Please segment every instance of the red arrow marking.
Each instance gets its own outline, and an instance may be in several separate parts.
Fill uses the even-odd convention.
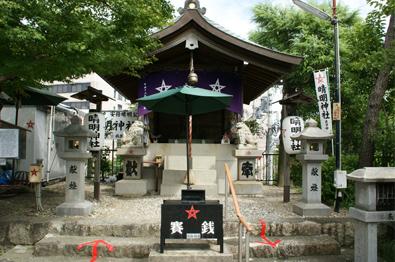
[[[273,242],[269,240],[266,236],[266,225],[265,221],[261,219],[260,221],[261,227],[261,231],[260,236],[263,241],[263,242],[258,241],[256,242],[265,245],[269,245],[273,248],[274,248],[282,241],[280,240],[276,240]]]
[[[77,246],[77,251],[80,251],[83,247],[88,246],[92,246],[92,257],[90,261],[91,262],[95,262],[98,256],[98,252],[97,248],[100,243],[104,244],[110,253],[111,252],[114,250],[114,247],[110,244],[103,240],[94,240],[94,241],[82,243]]]

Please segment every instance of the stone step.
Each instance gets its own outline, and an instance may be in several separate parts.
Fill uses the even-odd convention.
[[[61,235],[80,236],[85,236],[118,237],[130,238],[151,237],[160,237],[160,223],[134,224],[100,224],[96,223],[94,224],[83,221],[79,222],[67,222],[62,225],[53,228],[52,233]]]
[[[215,245],[207,245],[207,247],[197,247],[199,248],[177,246],[173,248],[171,244],[166,244],[166,248],[163,253],[159,253],[158,250],[152,250],[147,261],[152,262],[206,262],[233,262],[234,254],[225,252],[223,253],[219,253],[219,248]]]
[[[0,256],[0,261],[5,262],[65,262],[87,262],[90,258],[86,257],[68,256],[45,256],[39,257],[33,255],[34,250],[34,246],[17,246],[12,249],[2,256]],[[105,257],[101,257],[96,260],[98,262],[148,262],[148,258],[121,258]]]
[[[201,169],[205,170],[216,169],[216,157],[214,156],[198,156],[194,155],[193,157],[192,155],[192,165],[193,169]],[[164,169],[179,170],[186,170],[186,156],[170,155],[169,156],[165,156],[165,160]]]
[[[164,185],[168,185],[181,184],[184,182],[185,174],[186,176],[186,171],[184,170],[164,169],[163,171],[162,178],[162,184]]]
[[[92,222],[82,220],[77,222],[62,222],[58,224],[54,224],[52,227],[51,233],[55,234],[77,236],[98,236],[121,237],[155,237],[159,238],[160,234],[160,223],[132,224],[110,224],[90,223]],[[303,235],[307,236],[320,235],[322,232],[322,228],[319,223],[308,221],[304,221],[301,219],[296,219],[292,220],[289,220],[273,222],[267,222],[266,233],[267,236],[288,236]],[[224,234],[229,237],[238,235],[238,223],[234,221],[226,221],[224,224]],[[260,234],[261,228],[260,224],[252,224],[255,236],[256,235]]]
[[[9,262],[54,262],[52,261],[61,262],[86,262],[88,261],[87,257],[81,257],[71,256],[67,257],[63,256],[59,256],[37,257],[33,256],[33,246],[17,246],[0,256],[0,261]],[[151,258],[150,262],[154,261],[158,261],[159,257],[167,257],[162,261],[176,261],[176,255],[172,255],[173,251],[165,250],[164,254],[161,254],[155,250],[152,250],[148,258],[122,258],[102,257],[98,258],[97,262],[148,262]],[[314,256],[290,257],[285,260],[289,261],[319,262],[353,262],[353,250],[348,250],[340,255]],[[272,258],[250,258],[250,262],[280,262],[284,261],[284,258]],[[198,251],[193,255],[194,251],[189,253],[189,257],[196,260],[190,260],[187,258],[178,261],[205,261],[200,259],[203,252]],[[220,261],[222,260],[211,260],[206,261]],[[233,262],[238,261],[233,258]],[[214,258],[217,254],[213,254]],[[181,255],[177,256],[181,258]]]
[[[190,170],[190,175],[195,183],[196,184],[216,184],[217,182],[217,175],[216,170],[202,170],[192,169],[194,170]],[[186,172],[185,170],[178,170],[164,169],[163,171],[162,180],[162,184],[170,185],[177,184],[181,184],[183,183],[185,178]]]
[[[293,257],[289,257],[285,259],[283,258],[250,258],[250,262],[283,262],[284,260],[289,261],[301,262],[299,261],[308,262],[353,262],[354,260],[353,250],[342,250],[341,254],[340,255],[336,255],[314,256],[309,256]]]
[[[336,255],[340,255],[341,252],[339,243],[335,240],[327,235],[320,235],[318,236],[293,236],[273,237],[269,237],[270,241],[281,240],[278,246],[275,249],[268,245],[261,244],[262,239],[255,236],[250,237],[250,256],[257,258],[277,258],[286,259],[289,257],[316,256]],[[237,238],[226,238],[225,242],[232,253],[237,255]]]
[[[196,184],[217,184],[217,171],[215,170],[203,170],[193,169],[192,172],[195,179]]]
[[[110,237],[64,236],[49,234],[47,236],[35,244],[34,249],[34,256],[40,257],[57,256],[79,256],[90,257],[92,254],[92,246],[83,247],[80,251],[77,250],[77,246],[83,243],[99,240],[103,240],[110,244],[115,248],[110,253],[103,244],[99,245],[97,249],[99,256],[103,257],[124,258],[147,258],[152,248],[159,239],[147,238],[122,238]]]

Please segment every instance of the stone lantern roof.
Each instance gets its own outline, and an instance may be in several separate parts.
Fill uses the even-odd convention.
[[[303,131],[299,133],[292,136],[291,137],[292,139],[303,140],[322,140],[331,139],[334,135],[330,134],[318,127],[318,122],[311,118],[306,121],[306,125]]]
[[[367,168],[359,169],[354,171],[350,174],[347,175],[347,178],[354,181],[363,182],[395,182],[395,168],[391,167],[365,167]]]
[[[82,119],[77,116],[73,116],[71,120],[71,124],[64,128],[64,129],[57,131],[54,132],[54,135],[60,137],[95,137],[96,133],[90,130],[84,126],[82,124]]]

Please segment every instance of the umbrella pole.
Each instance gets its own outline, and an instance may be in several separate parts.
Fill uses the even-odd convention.
[[[190,129],[189,120],[190,122],[190,117],[188,114],[186,117],[186,141],[187,159],[187,189],[189,190],[191,189],[190,182],[190,146],[189,141]]]

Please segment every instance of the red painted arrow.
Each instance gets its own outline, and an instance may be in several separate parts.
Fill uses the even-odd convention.
[[[269,245],[273,248],[274,248],[282,241],[280,240],[276,240],[273,242],[269,240],[266,236],[266,224],[264,220],[260,218],[261,230],[260,236],[263,241],[264,242],[258,241],[256,242],[265,245]]]
[[[80,251],[83,247],[88,246],[92,246],[92,257],[90,261],[91,262],[95,262],[98,256],[98,252],[97,248],[100,243],[104,244],[110,253],[111,252],[114,250],[114,247],[110,244],[103,240],[94,240],[94,241],[82,243],[77,246],[77,251]]]

